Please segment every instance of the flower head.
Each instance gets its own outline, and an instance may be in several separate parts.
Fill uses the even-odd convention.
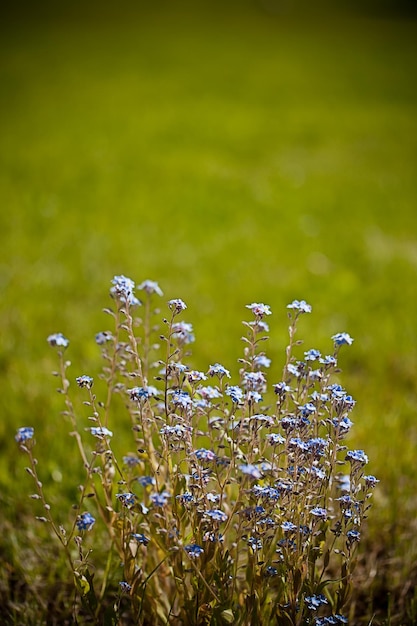
[[[133,306],[140,305],[141,303],[134,295],[135,284],[133,280],[124,276],[123,274],[119,276],[115,276],[112,280],[113,287],[110,290],[111,296],[123,303]]]
[[[254,314],[257,318],[261,319],[266,315],[271,315],[271,313],[270,306],[262,303],[251,303],[253,304],[246,305],[246,308],[250,309]]]
[[[144,281],[137,287],[139,290],[143,290],[149,295],[155,293],[160,296],[163,296],[163,293],[159,286],[157,282],[148,279]]]
[[[254,479],[259,479],[263,476],[261,472],[257,466],[252,464],[243,464],[239,466],[240,471]]]
[[[95,518],[88,512],[84,512],[77,517],[76,525],[78,529],[78,530],[82,531],[85,530],[90,531],[92,528],[95,522]]]
[[[96,340],[97,345],[103,345],[110,341],[112,341],[114,338],[111,332],[109,331],[102,331],[98,333],[97,333],[95,337],[95,342]]]
[[[346,455],[345,460],[347,460],[351,462],[351,464],[355,464],[364,465],[368,463],[368,458],[366,454],[365,454],[363,450],[350,450]]]
[[[102,426],[98,427],[92,427],[86,430],[90,430],[91,434],[96,437],[100,439],[102,439],[105,437],[112,437],[114,433],[105,427],[100,427]]]
[[[344,332],[340,332],[332,336],[332,338],[335,344],[335,346],[340,346],[346,344],[346,345],[350,345],[352,344],[354,340],[348,333]]]
[[[205,515],[215,521],[221,522],[225,522],[228,518],[227,514],[222,511],[223,510],[217,509],[211,509],[206,511],[205,510]]]
[[[210,366],[208,371],[208,375],[212,377],[215,376],[219,376],[217,377],[222,378],[225,376],[230,379],[230,372],[222,365],[218,363],[215,364]]]
[[[20,443],[24,443],[29,440],[33,439],[34,435],[34,428],[32,427],[20,427],[17,431],[17,432],[15,436],[15,440],[20,444]]]
[[[190,558],[195,559],[193,558],[198,558],[200,555],[204,553],[204,549],[200,546],[196,544],[190,544],[184,547],[184,548]]]
[[[142,545],[146,546],[149,542],[151,540],[144,535],[145,534],[137,533],[132,533],[131,536],[132,539],[139,544]]]
[[[85,375],[76,378],[77,385],[81,388],[85,388],[90,389],[93,385],[93,378],[89,376]]]
[[[162,507],[166,505],[170,496],[170,494],[166,491],[164,491],[160,493],[154,493],[150,495],[150,497],[152,504],[156,507]]]
[[[310,511],[311,515],[312,515],[320,519],[325,520],[327,519],[328,514],[326,509],[321,507],[315,507]]]
[[[293,302],[287,305],[287,309],[291,309],[296,311],[299,313],[311,313],[312,309],[311,305],[307,304],[305,300],[294,300]]]
[[[54,333],[56,334],[52,334],[47,337],[47,341],[51,347],[58,347],[67,348],[69,344],[69,340],[61,333]]]
[[[185,310],[187,306],[183,301],[182,299],[171,299],[168,303],[168,305],[171,310],[174,314],[178,314]]]
[[[125,508],[130,509],[134,506],[136,501],[136,495],[132,493],[128,492],[126,493],[122,493],[116,494],[116,497],[121,503]]]

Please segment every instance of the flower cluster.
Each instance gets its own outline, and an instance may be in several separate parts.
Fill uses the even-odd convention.
[[[369,508],[369,500],[379,480],[363,471],[369,459],[363,450],[347,448],[345,440],[353,424],[350,417],[356,403],[335,377],[338,370],[339,349],[354,342],[347,332],[333,334],[329,355],[313,347],[296,354],[300,342],[293,341],[300,318],[313,310],[305,300],[295,300],[287,306],[290,340],[280,374],[272,369],[269,357],[261,350],[269,328],[264,318],[273,314],[269,305],[256,302],[246,306],[253,318],[245,321],[244,347],[237,371],[216,362],[202,372],[189,365],[189,345],[195,338],[192,324],[177,318],[188,308],[179,297],[168,301],[163,334],[152,319],[152,298],[164,296],[157,282],[145,279],[137,288],[143,293],[143,303],[136,298],[134,280],[116,275],[109,289],[114,308],[106,310],[115,322],[113,331],[99,331],[94,337],[104,357],[104,367],[98,378],[106,382],[107,394],[97,400],[93,378],[85,374],[75,377],[80,393],[85,395],[88,415],[78,414],[71,399],[63,353],[70,343],[60,332],[47,338],[61,360],[62,390],[86,475],[78,500],[71,505],[75,512],[71,528],[65,530],[54,521],[37,474],[33,427],[20,427],[15,440],[32,461],[28,471],[34,478],[38,493],[32,496],[42,502],[46,514],[36,518],[50,524],[70,561],[78,591],[97,619],[107,593],[120,599],[105,604],[114,606],[114,621],[120,618],[118,611],[130,611],[136,624],[146,624],[145,615],[152,615],[155,624],[246,623],[261,624],[347,624],[345,610],[353,575],[353,556],[362,536],[362,524]],[[97,576],[104,571],[100,596],[93,596],[89,571],[90,551],[84,548],[95,534],[109,553],[115,552],[118,558],[96,567]],[[120,398],[124,404],[133,443],[119,459],[112,445],[120,445],[116,434],[123,429]],[[136,306],[145,306],[143,320],[133,317]],[[117,563],[118,570],[109,575],[110,562]],[[96,514],[78,511],[95,507]]]

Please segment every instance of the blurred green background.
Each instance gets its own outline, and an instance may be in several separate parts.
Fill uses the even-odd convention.
[[[417,228],[416,194],[417,96],[416,86],[417,24],[414,2],[341,2],[337,12],[328,5],[286,1],[196,2],[157,0],[151,3],[68,3],[14,4],[1,19],[0,218],[1,352],[0,493],[9,506],[17,484],[26,493],[21,460],[16,454],[12,435],[19,425],[35,425],[45,448],[45,467],[52,471],[60,441],[69,429],[58,417],[59,406],[49,374],[55,363],[44,338],[59,330],[71,339],[72,374],[92,373],[99,357],[93,335],[109,325],[102,310],[113,274],[123,273],[139,282],[147,277],[158,281],[168,297],[182,297],[188,305],[186,320],[194,323],[197,341],[193,348],[195,365],[204,368],[218,360],[236,372],[245,303],[261,300],[273,308],[269,354],[273,359],[272,378],[280,380],[287,327],[285,304],[295,298],[304,298],[313,305],[313,315],[303,320],[301,331],[307,348],[331,349],[330,335],[347,330],[356,342],[341,355],[342,382],[357,401],[350,445],[366,449],[371,461],[368,470],[382,479],[371,518],[371,536],[396,556],[397,578],[415,553],[416,492],[415,453],[417,442],[416,398]]]

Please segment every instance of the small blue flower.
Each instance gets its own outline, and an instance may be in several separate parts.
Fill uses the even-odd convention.
[[[272,566],[267,566],[265,570],[265,575],[269,577],[273,577],[277,575],[278,573],[278,569]]]
[[[261,472],[257,466],[252,464],[243,464],[239,466],[239,470],[246,475],[247,475],[254,479],[259,479],[263,476]]]
[[[91,389],[93,385],[93,378],[89,376],[85,375],[76,378],[77,383],[80,388],[84,388]]]
[[[262,391],[264,388],[266,383],[266,379],[264,373],[260,371],[254,372],[245,372],[243,379],[243,385],[246,390]]]
[[[178,340],[184,344],[194,343],[195,337],[193,333],[193,327],[191,323],[183,322],[178,322],[172,325],[172,337]]]
[[[15,436],[15,440],[19,443],[23,443],[34,438],[34,428],[32,427],[22,427],[17,430],[17,432]]]
[[[254,314],[257,318],[261,319],[266,315],[271,315],[271,313],[270,306],[262,303],[251,303],[253,304],[246,305],[246,308],[250,309]]]
[[[326,355],[325,357],[321,358],[320,359],[320,363],[326,366],[335,366],[337,365],[337,361],[335,357],[331,355]]]
[[[227,514],[222,511],[223,510],[217,509],[211,509],[206,511],[205,510],[205,515],[215,521],[221,522],[225,522],[228,518]]]
[[[191,383],[200,382],[198,381],[206,380],[206,376],[203,372],[196,370],[190,370],[186,375],[187,380]]]
[[[136,401],[146,400],[152,397],[158,397],[159,392],[154,386],[150,386],[142,387],[137,386],[128,390],[129,395],[131,400]]]
[[[136,501],[136,497],[135,494],[127,492],[128,493],[124,493],[116,494],[116,498],[120,501],[125,508],[130,509],[134,506]]]
[[[305,360],[308,361],[313,361],[318,360],[321,356],[321,354],[319,350],[315,349],[311,349],[305,352],[304,351]]]
[[[151,476],[141,476],[137,478],[137,482],[142,486],[144,487],[151,486],[156,484],[155,478]]]
[[[346,534],[347,539],[350,544],[355,542],[359,542],[360,540],[360,532],[355,530],[349,530]]]
[[[131,536],[131,538],[139,544],[142,545],[147,546],[150,540],[150,539],[145,536],[144,534],[138,533],[132,533]]]
[[[291,388],[284,382],[280,382],[278,383],[273,385],[274,390],[275,394],[284,397],[287,393],[291,391]]]
[[[208,386],[201,386],[198,388],[198,392],[202,398],[208,401],[222,397],[222,393],[216,387]]]
[[[226,389],[226,393],[231,399],[233,403],[237,404],[242,400],[243,396],[243,392],[241,388],[238,386],[234,385],[232,386],[228,386]]]
[[[159,286],[157,282],[148,279],[144,281],[137,287],[139,290],[143,290],[149,295],[151,295],[155,293],[160,296],[163,296],[163,293]]]
[[[129,593],[131,590],[131,585],[124,581],[118,582],[122,592],[125,593]]]
[[[112,333],[109,331],[102,331],[98,333],[97,333],[95,337],[95,342],[96,340],[97,345],[104,345],[108,342],[112,341],[114,339]]]
[[[299,377],[301,376],[301,373],[299,369],[296,365],[290,363],[290,364],[287,365],[287,371],[292,375],[298,378]]]
[[[105,427],[92,427],[86,430],[90,430],[91,434],[96,437],[100,439],[102,439],[105,437],[112,437],[114,433]]]
[[[180,299],[171,299],[168,303],[168,305],[171,310],[174,314],[178,314],[185,310],[188,306]]]
[[[366,476],[363,476],[363,478],[367,487],[369,488],[373,488],[377,485],[376,484],[380,482],[379,480],[374,477],[376,476],[370,475]]]
[[[326,598],[323,594],[317,594],[319,595],[305,596],[304,600],[306,605],[308,609],[316,611],[321,605],[328,604],[328,600]]]
[[[260,368],[262,367],[269,368],[271,364],[271,359],[268,358],[264,355],[259,355],[254,358],[254,364],[256,368]]]
[[[296,525],[289,521],[284,521],[281,525],[281,527],[285,533],[291,533],[296,532],[298,528]]]
[[[271,433],[271,434],[266,435],[266,439],[272,444],[270,445],[277,445],[285,443],[285,438],[280,434],[275,433]]]
[[[355,464],[364,465],[368,463],[368,458],[366,454],[365,454],[363,450],[353,450],[347,452],[345,459],[351,462],[351,464]]]
[[[78,530],[82,531],[85,530],[90,531],[92,528],[96,520],[95,519],[89,512],[84,512],[77,517],[76,525],[78,529]]]
[[[225,375],[227,378],[231,378],[230,373],[225,367],[218,363],[209,366],[208,375],[212,377],[217,376],[222,379]]]
[[[196,544],[192,544],[185,546],[185,550],[190,558],[198,558],[202,554],[204,553],[204,549],[200,546]]]
[[[115,276],[112,280],[113,287],[109,290],[112,297],[118,300],[122,303],[125,303],[131,306],[136,306],[142,303],[134,296],[133,292],[135,288],[135,284],[133,280],[122,275],[118,276]]]
[[[195,451],[195,455],[198,460],[212,461],[216,459],[217,458],[216,454],[212,451],[204,448],[200,448]]]
[[[304,300],[298,301],[300,300],[294,300],[293,302],[287,305],[287,309],[292,309],[300,313],[311,313],[312,309],[311,305],[307,304]]]
[[[184,492],[183,494],[180,494],[176,496],[176,500],[177,499],[183,504],[190,503],[194,503],[195,501],[195,499],[192,493],[188,492]]]
[[[312,515],[320,519],[325,520],[327,519],[328,514],[326,509],[321,507],[315,507],[310,511],[311,515]]]
[[[340,332],[332,336],[332,338],[335,344],[335,346],[340,346],[346,344],[346,345],[350,345],[352,344],[354,340],[348,333],[344,332]]]
[[[69,340],[61,333],[54,333],[56,334],[52,334],[47,337],[47,341],[51,347],[58,347],[67,348],[69,344]]]
[[[134,467],[140,463],[140,460],[135,456],[129,455],[125,455],[127,456],[123,456],[123,461],[124,465],[131,468]]]
[[[150,498],[152,502],[152,504],[156,507],[163,507],[167,504],[169,497],[170,499],[170,494],[166,491],[164,491],[160,493],[155,493],[151,494]]]
[[[254,551],[261,550],[262,548],[262,540],[259,538],[253,537],[249,537],[247,540],[247,542],[250,548]]]

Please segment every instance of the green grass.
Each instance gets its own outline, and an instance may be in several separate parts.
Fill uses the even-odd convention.
[[[286,336],[285,304],[299,296],[313,304],[313,315],[302,324],[307,347],[327,348],[331,334],[344,329],[357,339],[342,358],[344,384],[357,400],[351,441],[370,455],[369,470],[381,479],[370,521],[370,542],[392,561],[384,585],[398,589],[405,584],[417,552],[414,536],[416,507],[415,450],[417,442],[416,411],[417,215],[415,58],[417,50],[417,22],[398,19],[294,12],[266,13],[257,3],[188,5],[159,2],[150,7],[123,5],[113,9],[93,5],[54,14],[52,10],[10,15],[3,23],[1,40],[0,269],[1,370],[0,485],[8,520],[27,510],[25,495],[30,488],[12,440],[16,426],[35,424],[45,481],[68,452],[67,426],[59,416],[60,408],[49,373],[55,365],[44,338],[51,332],[62,331],[70,338],[74,377],[98,363],[93,334],[108,324],[101,312],[112,275],[122,272],[138,281],[148,277],[159,281],[168,297],[183,297],[196,330],[195,363],[202,368],[217,360],[236,371],[244,304],[256,300],[268,302],[274,311],[269,352],[279,381]]]

